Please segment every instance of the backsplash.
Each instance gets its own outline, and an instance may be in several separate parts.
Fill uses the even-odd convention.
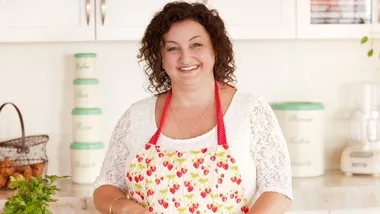
[[[38,134],[48,134],[51,138],[48,144],[49,167],[48,174],[66,175],[70,173],[70,154],[69,145],[72,141],[71,112],[73,105],[73,91],[74,61],[73,54],[79,52],[97,52],[97,70],[100,83],[101,106],[103,111],[102,122],[102,139],[107,145],[113,129],[118,119],[132,103],[149,95],[144,86],[146,82],[144,74],[137,62],[136,58],[138,47],[138,42],[117,42],[101,43],[66,43],[0,44],[0,103],[10,101],[18,105],[23,114],[27,135]],[[380,75],[375,72],[380,64],[380,60],[366,58],[367,46],[360,45],[359,41],[354,40],[346,41],[331,40],[305,41],[279,41],[235,41],[235,52],[238,82],[237,87],[242,91],[249,91],[255,94],[264,96],[268,101],[305,100],[322,102],[326,105],[325,118],[325,169],[339,168],[340,154],[349,136],[348,125],[345,119],[347,111],[347,86],[358,81],[380,80]],[[14,110],[7,107],[0,115],[0,141],[20,136],[20,127],[17,116]]]

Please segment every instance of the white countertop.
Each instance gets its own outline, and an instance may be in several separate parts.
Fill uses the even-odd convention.
[[[376,178],[369,175],[355,175],[351,177],[346,176],[340,171],[335,170],[331,171],[326,171],[324,176],[309,178],[293,178],[293,189],[294,199],[291,210],[305,210],[336,209],[346,209],[363,208],[380,207],[380,178]]]
[[[347,177],[338,170],[328,171],[323,176],[311,178],[293,178],[293,188],[294,200],[290,209],[291,211],[312,210],[345,209],[363,208],[380,207],[380,178],[375,178],[371,176],[360,176],[356,175],[352,177]],[[68,179],[59,182],[58,187],[62,190],[54,197],[60,201],[51,205],[51,209],[53,213],[97,213],[94,208],[92,202],[92,195],[93,189],[92,185],[84,185],[74,184]],[[3,204],[8,196],[14,192],[4,190],[0,192],[0,203]]]

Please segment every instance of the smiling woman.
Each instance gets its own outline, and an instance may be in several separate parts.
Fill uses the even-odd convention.
[[[232,45],[226,34],[224,24],[217,12],[197,3],[174,2],[168,4],[156,14],[147,28],[143,39],[139,58],[147,63],[145,71],[149,78],[151,91],[156,95],[135,103],[128,108],[115,127],[101,172],[95,183],[94,204],[101,213],[241,213],[280,214],[286,211],[292,198],[290,162],[287,146],[274,113],[265,99],[251,94],[241,92],[231,85],[235,83]]]

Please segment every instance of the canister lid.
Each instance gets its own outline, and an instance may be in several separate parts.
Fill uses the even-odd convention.
[[[103,143],[99,142],[100,143],[84,143],[74,142],[70,144],[70,149],[75,150],[89,150],[104,149],[104,147],[105,147]]]
[[[99,80],[97,79],[76,79],[72,81],[74,82],[73,83],[76,85],[82,85],[95,84],[99,84]]]
[[[77,53],[76,55],[75,53],[75,58],[95,58],[97,56],[96,53]]]
[[[102,114],[102,112],[100,108],[76,108],[72,110],[72,115],[98,115]]]
[[[278,103],[272,103],[271,106],[273,110],[296,110],[294,111],[300,110],[305,111],[318,110],[322,110],[324,109],[324,105],[323,103],[315,102],[282,102]]]

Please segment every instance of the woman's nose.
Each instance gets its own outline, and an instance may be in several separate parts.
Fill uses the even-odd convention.
[[[192,57],[190,52],[191,51],[187,50],[182,49],[181,52],[180,58],[180,62],[183,64],[187,64],[190,63]]]

